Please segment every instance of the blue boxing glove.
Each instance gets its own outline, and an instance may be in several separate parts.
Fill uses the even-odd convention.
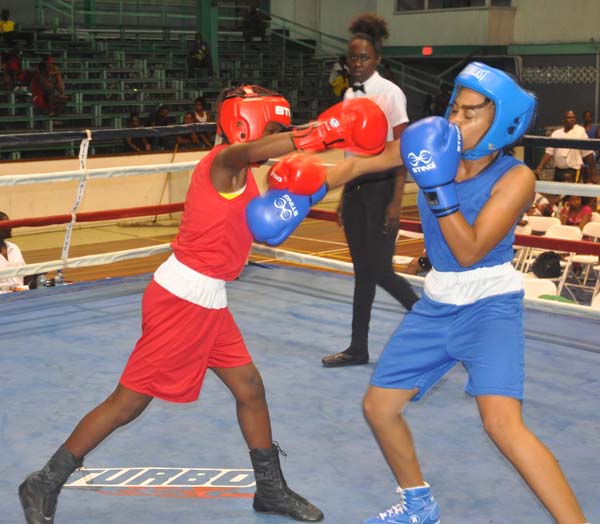
[[[264,194],[251,200],[246,209],[246,216],[249,228],[255,240],[259,242],[263,242],[271,246],[277,246],[289,237],[307,215],[311,207],[323,199],[328,189],[327,184],[323,184],[319,190],[311,195],[300,195],[284,190],[271,190]]]
[[[459,203],[454,181],[462,154],[462,138],[459,128],[442,117],[433,117],[423,119],[407,127],[401,135],[400,152],[406,168],[422,191],[431,210],[438,218],[450,215],[459,210]]]

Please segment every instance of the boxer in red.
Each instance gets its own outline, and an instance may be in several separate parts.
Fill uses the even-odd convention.
[[[231,391],[235,399],[240,427],[249,449],[257,486],[253,506],[256,511],[280,514],[301,521],[321,521],[323,512],[288,487],[279,464],[279,449],[272,439],[270,418],[261,376],[252,361],[240,332],[227,306],[225,283],[235,279],[243,269],[251,247],[254,231],[261,231],[267,238],[281,243],[298,224],[273,223],[272,201],[260,195],[250,167],[294,150],[317,151],[333,147],[368,153],[381,152],[385,140],[386,118],[372,101],[362,100],[355,104],[330,108],[320,120],[286,133],[282,133],[290,124],[290,107],[285,98],[256,86],[244,86],[222,92],[219,100],[217,130],[224,143],[213,148],[195,168],[187,195],[179,232],[172,244],[173,255],[157,269],[142,298],[142,334],[127,363],[117,387],[105,401],[88,413],[42,469],[29,475],[18,489],[27,524],[53,523],[59,491],[73,471],[82,465],[83,458],[117,428],[130,422],[143,412],[154,397],[174,402],[192,402],[198,398],[207,368],[211,369]],[[290,190],[326,193],[324,169],[300,154],[298,166],[286,164],[272,173],[271,180],[277,179],[279,191],[291,184]],[[247,211],[250,201],[258,201],[251,216]],[[311,197],[285,193],[290,199]],[[251,232],[248,219],[254,224]]]

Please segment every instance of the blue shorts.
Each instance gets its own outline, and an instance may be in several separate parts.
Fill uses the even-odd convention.
[[[471,395],[499,395],[523,399],[524,371],[523,292],[487,297],[471,304],[458,306],[434,301],[425,295],[416,303],[389,340],[379,360],[371,380],[372,386],[397,389],[420,389],[413,400],[418,400],[458,363],[462,362],[468,373],[465,391]]]

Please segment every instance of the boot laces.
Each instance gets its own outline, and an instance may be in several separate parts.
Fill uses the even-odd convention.
[[[287,457],[287,453],[282,449],[277,441],[273,441],[273,445],[278,453],[279,454],[284,457]]]
[[[400,496],[400,503],[394,505],[389,509],[379,514],[381,521],[388,517],[393,517],[405,513],[407,509],[405,497],[404,492],[401,488],[397,488],[397,492]]]

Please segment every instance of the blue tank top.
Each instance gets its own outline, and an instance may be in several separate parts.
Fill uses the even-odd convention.
[[[426,202],[421,189],[417,199],[428,258],[437,271],[445,271],[461,272],[483,267],[490,267],[508,262],[513,259],[513,250],[515,223],[507,234],[496,246],[474,265],[465,267],[461,266],[452,253],[441,232],[438,221]],[[523,163],[511,156],[501,153],[494,161],[475,177],[455,184],[460,204],[460,210],[469,224],[473,224],[480,211],[489,199],[491,191],[495,184],[507,171]]]

